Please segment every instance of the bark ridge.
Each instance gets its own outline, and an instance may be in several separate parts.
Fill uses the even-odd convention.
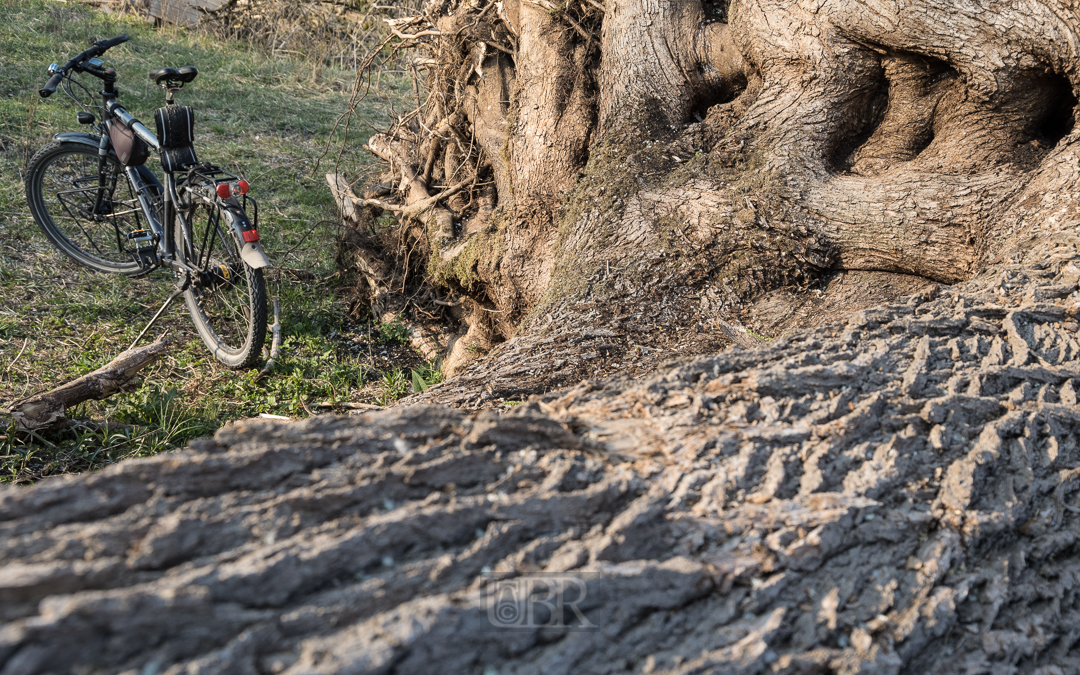
[[[531,400],[503,414],[418,405],[353,417],[317,417],[294,425],[254,421],[232,425],[178,453],[121,463],[97,474],[48,479],[29,489],[0,488],[0,673],[97,672],[228,673],[453,672],[547,673],[1072,672],[1079,668],[1077,567],[1080,352],[1077,321],[1080,262],[1073,241],[1041,247],[1038,263],[1005,262],[960,288],[938,288],[769,345],[681,362],[645,381],[593,381]],[[588,588],[580,609],[598,630],[497,630],[488,615],[491,588],[500,581],[539,575],[576,575]]]

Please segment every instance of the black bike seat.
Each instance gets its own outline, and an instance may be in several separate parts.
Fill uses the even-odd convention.
[[[156,69],[150,72],[150,76],[158,86],[164,81],[184,83],[188,83],[195,79],[198,74],[197,68],[193,66],[186,66],[178,69],[170,68],[164,68]]]

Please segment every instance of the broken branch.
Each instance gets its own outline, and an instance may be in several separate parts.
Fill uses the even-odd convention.
[[[135,375],[158,359],[166,350],[169,342],[164,338],[160,338],[155,342],[145,347],[125,351],[103,367],[49,391],[15,401],[2,411],[13,419],[21,430],[34,431],[64,423],[66,410],[71,407],[87,400],[102,400],[125,389],[131,382]]]

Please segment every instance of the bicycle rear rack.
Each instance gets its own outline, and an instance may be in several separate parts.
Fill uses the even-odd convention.
[[[243,179],[242,178],[215,165],[203,163],[189,168],[186,181],[190,183],[194,177],[201,179],[208,187],[213,186],[215,189],[218,184],[235,182]],[[248,215],[253,226],[257,231],[259,220],[258,201],[246,194],[240,196],[240,205]]]

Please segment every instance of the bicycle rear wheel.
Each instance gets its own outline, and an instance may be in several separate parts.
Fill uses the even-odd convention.
[[[218,360],[231,368],[250,368],[260,361],[267,328],[267,305],[265,284],[262,271],[249,266],[240,257],[242,244],[230,224],[233,215],[217,203],[205,201],[200,197],[188,195],[189,202],[181,204],[180,212],[187,225],[187,234],[179,224],[174,227],[177,255],[197,271],[183,297],[200,337]],[[230,208],[239,214],[240,206]]]
[[[136,194],[119,164],[112,158],[108,158],[105,169],[105,190],[99,206],[97,199],[99,180],[99,156],[96,148],[77,143],[54,141],[41,148],[30,161],[25,182],[27,201],[36,223],[52,243],[62,252],[77,262],[96,271],[134,275],[144,273],[133,257],[135,245],[126,238],[131,233],[145,228]]]

